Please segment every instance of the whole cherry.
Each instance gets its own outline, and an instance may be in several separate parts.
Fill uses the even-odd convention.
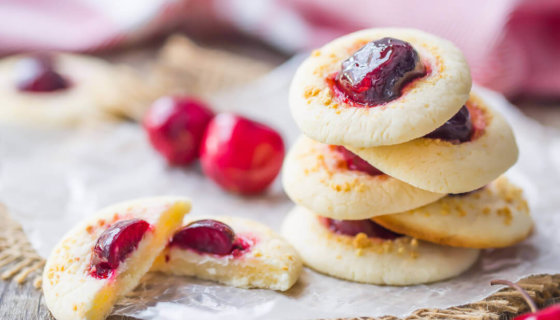
[[[186,165],[194,161],[199,155],[200,145],[206,128],[208,124],[214,116],[214,113],[202,102],[191,97],[181,97],[165,96],[155,101],[145,115],[143,122],[144,127],[151,143],[154,148],[167,159],[168,163],[172,165]]]
[[[526,291],[517,284],[507,280],[492,280],[490,285],[506,285],[511,287],[517,290],[522,296],[530,307],[531,312],[523,314],[514,318],[514,320],[560,320],[560,304],[553,305],[539,311],[535,302]]]
[[[200,252],[222,255],[226,255],[232,252],[234,248],[235,233],[229,226],[219,221],[209,219],[205,219],[192,222],[175,233],[170,245],[175,245],[185,249],[190,248]]]
[[[16,68],[17,76],[17,87],[20,91],[38,93],[43,93],[52,92],[68,88],[71,84],[64,77],[55,70],[55,62],[52,55],[45,53],[37,53],[23,58],[19,61]]]
[[[223,113],[217,115],[208,126],[201,147],[201,154],[200,158],[203,172],[225,190],[246,195],[261,193],[271,184],[278,174],[281,168],[285,152],[283,140],[277,131],[265,125],[231,113]]]
[[[98,278],[107,278],[113,270],[115,270],[123,260],[127,257],[137,248],[138,244],[150,227],[149,223],[140,219],[130,219],[118,221],[101,233],[93,249],[91,261],[91,271],[92,275]]]

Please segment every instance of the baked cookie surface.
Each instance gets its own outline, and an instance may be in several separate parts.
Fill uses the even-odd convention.
[[[388,229],[396,232],[434,243],[451,246],[474,248],[494,248],[511,246],[525,239],[530,235],[533,228],[533,221],[530,215],[528,205],[522,194],[522,190],[508,181],[506,177],[500,177],[482,189],[463,195],[448,196],[426,206],[402,213],[376,217],[374,221]]]
[[[47,126],[70,126],[90,122],[110,119],[113,110],[126,101],[122,91],[125,80],[122,73],[118,72],[116,68],[101,59],[73,54],[54,53],[50,56],[54,65],[55,71],[68,81],[68,88],[47,92],[31,92],[18,89],[18,77],[22,70],[22,66],[31,56],[19,55],[5,58],[0,60],[0,122],[22,125]]]
[[[335,219],[349,220],[370,218],[375,216],[405,211],[431,203],[445,196],[445,194],[434,193],[420,189],[384,174],[378,175],[371,175],[365,172],[349,169],[342,155],[336,151],[336,147],[318,143],[302,135],[292,147],[285,160],[282,178],[284,189],[290,198],[299,205],[303,206],[323,216]]]
[[[350,236],[334,233],[322,224],[318,216],[302,207],[296,207],[287,216],[282,227],[282,234],[299,252],[305,265],[322,273],[347,280],[372,284],[389,285],[409,285],[433,282],[449,278],[458,275],[466,270],[476,261],[480,250],[448,247],[416,240],[409,237],[402,237],[392,240],[373,239],[366,236],[362,233],[355,236]]]
[[[254,221],[237,217],[211,217],[211,219],[223,222],[233,229],[237,238],[247,246],[245,249],[225,255],[218,255],[206,253],[171,245],[166,248],[154,263],[152,270],[170,274],[191,276],[223,283],[227,285],[244,288],[260,288],[284,291],[289,289],[298,279],[302,269],[301,258],[292,246],[267,226]]]
[[[460,50],[448,41],[418,30],[410,29],[388,28],[363,30],[338,38],[312,53],[301,65],[294,76],[290,90],[289,101],[292,114],[299,127],[305,135],[315,140],[326,144],[362,147],[399,144],[425,135],[439,127],[455,114],[467,100],[471,87],[471,78],[469,68]],[[336,95],[329,81],[341,68],[341,63],[361,47],[371,41],[380,39],[386,37],[390,37],[408,42],[417,52],[428,73],[424,77],[416,79],[404,88],[399,98],[380,105],[372,106],[353,106]]]
[[[176,229],[180,227],[184,216],[190,209],[190,200],[179,197],[158,197],[139,199],[117,204],[103,209],[68,232],[56,246],[47,260],[43,275],[43,289],[46,305],[57,320],[89,319],[104,319],[108,315],[117,299],[136,287],[142,276],[148,271],[157,255],[161,252]],[[120,263],[116,269],[111,270],[109,274],[100,275],[100,270],[94,267],[94,249],[98,247],[98,242],[115,224],[133,220],[140,220],[150,225],[134,248]]]
[[[463,193],[477,189],[491,182],[503,173],[517,161],[518,155],[518,150],[514,135],[511,128],[504,118],[487,103],[474,93],[466,104],[471,112],[472,120],[475,128],[471,140],[461,143],[455,143],[439,139],[427,138],[420,138],[398,145],[363,148],[347,147],[353,152],[382,171],[398,179],[424,190],[441,193]]]

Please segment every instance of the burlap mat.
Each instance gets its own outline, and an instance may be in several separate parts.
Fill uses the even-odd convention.
[[[269,71],[271,66],[243,57],[217,50],[201,48],[183,36],[172,36],[164,46],[157,60],[150,68],[151,72],[144,79],[139,79],[137,74],[131,71],[129,80],[131,84],[129,96],[137,100],[132,106],[116,111],[129,118],[139,119],[151,101],[164,94],[181,93],[203,96],[212,92],[249,82]],[[40,288],[41,283],[40,276],[45,262],[31,246],[20,225],[11,218],[4,206],[0,205],[0,218],[3,222],[0,226],[0,276],[3,280],[21,283],[31,280],[36,288]],[[461,319],[490,320],[507,319],[529,310],[519,293],[511,289],[505,288],[483,300],[478,302],[446,309],[418,309],[405,319],[407,320],[420,319]],[[560,301],[560,274],[556,275],[538,275],[523,279],[519,283],[535,300],[540,307]],[[396,320],[401,318],[389,316],[378,318],[351,318],[363,320],[375,319]],[[137,89],[140,84],[143,90]]]

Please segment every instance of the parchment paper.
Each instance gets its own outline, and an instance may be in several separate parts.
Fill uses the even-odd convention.
[[[121,300],[114,312],[144,319],[311,319],[325,317],[378,316],[388,314],[403,316],[420,307],[445,307],[479,300],[498,289],[489,287],[489,279],[502,278],[513,280],[535,273],[560,273],[560,187],[560,132],[543,127],[524,116],[497,94],[482,89],[483,96],[495,102],[514,127],[521,152],[519,162],[507,174],[525,189],[536,223],[535,233],[529,240],[511,248],[485,251],[476,266],[458,278],[434,284],[405,287],[385,287],[352,283],[324,276],[306,269],[297,285],[285,294],[264,290],[244,290],[188,278],[148,275],[143,283],[128,297]],[[0,200],[8,206],[16,219],[21,222],[34,247],[45,257],[68,229],[84,217],[109,204],[135,197],[169,194],[187,195],[194,200],[193,215],[204,214],[238,215],[258,220],[278,230],[284,215],[293,205],[282,191],[278,180],[263,197],[245,198],[224,193],[202,174],[197,166],[186,168],[170,168],[150,147],[141,128],[133,123],[121,123],[70,130],[28,129],[0,126]],[[232,110],[266,122],[281,130],[288,145],[300,134],[289,114],[287,103],[288,86],[298,60],[286,64],[251,86],[212,97],[212,103],[218,110]]]

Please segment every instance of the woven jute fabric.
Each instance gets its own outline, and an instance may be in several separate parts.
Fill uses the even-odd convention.
[[[35,287],[40,288],[40,275],[45,262],[31,246],[20,225],[12,219],[4,206],[0,205],[0,218],[3,222],[0,226],[0,277],[4,280],[22,283],[33,280]],[[409,316],[403,319],[409,320],[424,319],[440,319],[463,320],[467,319],[480,320],[494,320],[507,319],[528,311],[528,306],[516,290],[505,288],[481,301],[465,305],[443,309],[420,309],[415,311]],[[540,307],[560,301],[560,274],[556,275],[537,275],[526,278],[518,282],[531,296]],[[366,317],[346,319],[375,320],[400,320],[401,318],[389,316],[376,318]]]

